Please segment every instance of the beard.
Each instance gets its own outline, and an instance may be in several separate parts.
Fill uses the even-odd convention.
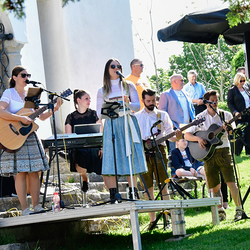
[[[151,111],[153,111],[155,106],[156,105],[152,105],[146,106],[148,105],[144,104],[147,109]]]

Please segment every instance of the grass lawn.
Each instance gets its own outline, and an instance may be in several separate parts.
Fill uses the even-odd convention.
[[[229,204],[230,208],[226,210],[227,212],[227,220],[220,223],[220,225],[214,226],[212,222],[211,212],[209,207],[194,209],[185,209],[186,233],[192,235],[179,241],[170,241],[166,242],[167,239],[173,239],[172,229],[164,231],[161,224],[158,229],[156,229],[150,232],[146,230],[149,222],[148,214],[140,214],[139,217],[141,233],[142,247],[143,250],[152,249],[158,250],[167,249],[173,249],[177,250],[186,249],[211,249],[215,250],[228,249],[238,250],[250,249],[250,220],[243,220],[236,222],[232,222],[234,217],[235,209],[236,208],[232,200]],[[124,250],[133,249],[131,230],[123,223],[117,228],[119,229],[111,230],[108,234],[90,235],[80,233],[72,237],[64,237],[53,242],[53,246],[45,246],[40,241],[35,249],[77,249],[92,250],[96,249],[105,250]],[[250,185],[250,158],[245,156],[244,151],[241,156],[236,158],[238,175],[239,176],[242,198],[245,194]],[[245,210],[247,215],[250,216],[250,195],[249,195],[244,205]],[[201,193],[198,193],[199,197],[201,198]],[[201,190],[200,186],[197,190]]]
[[[234,217],[235,209],[236,208],[232,200],[229,204],[230,208],[226,210],[227,212],[227,220],[220,223],[220,225],[214,226],[212,223],[210,208],[188,209],[185,210],[186,231],[190,236],[179,241],[170,241],[166,242],[167,239],[173,239],[172,230],[163,230],[161,225],[156,229],[150,232],[146,230],[148,225],[149,219],[147,214],[140,214],[140,223],[142,246],[142,250],[153,249],[157,250],[168,249],[173,249],[177,250],[186,249],[211,249],[215,250],[224,249],[238,249],[242,250],[246,249],[250,249],[250,220],[243,220],[236,222],[232,222]],[[71,248],[88,250],[99,249],[105,250],[116,249],[122,250],[129,249],[133,249],[132,241],[132,237],[130,229],[124,228],[121,225],[120,229],[111,231],[108,235],[78,235],[73,241],[71,237],[70,242],[65,242],[65,247],[60,249],[67,249]],[[242,198],[250,185],[250,158],[244,154],[244,151],[241,156],[236,158],[236,166],[240,182]],[[250,195],[249,195],[244,205],[245,210],[247,215],[250,216]],[[201,197],[201,192],[198,196]]]

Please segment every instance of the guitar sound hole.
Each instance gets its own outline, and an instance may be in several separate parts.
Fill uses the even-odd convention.
[[[212,132],[208,134],[208,139],[211,140],[214,138],[214,133]]]
[[[26,124],[25,124],[21,122],[19,122],[22,127],[26,127],[31,126]]]

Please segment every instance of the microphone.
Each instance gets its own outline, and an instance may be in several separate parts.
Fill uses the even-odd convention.
[[[27,79],[25,82],[28,84],[33,84],[31,85],[36,86],[36,84],[42,84],[39,82],[35,81],[31,81]]]
[[[209,101],[205,99],[203,99],[203,103],[206,104],[218,104],[215,102]]]
[[[123,74],[119,71],[117,69],[116,74],[123,78],[125,78]]]
[[[156,127],[157,126],[161,123],[162,123],[162,120],[159,120],[153,124],[152,127]]]

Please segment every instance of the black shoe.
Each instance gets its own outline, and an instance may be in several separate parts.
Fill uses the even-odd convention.
[[[111,204],[114,204],[116,200],[115,198],[116,192],[116,188],[111,188],[109,189],[110,193],[110,198]]]
[[[140,199],[138,190],[135,186],[134,189],[134,193],[135,199],[139,200]],[[132,200],[133,200],[132,192],[132,188],[130,186],[129,189],[129,199]]]
[[[88,182],[87,181],[83,181],[82,184],[81,190],[84,192],[87,192],[88,190]]]

